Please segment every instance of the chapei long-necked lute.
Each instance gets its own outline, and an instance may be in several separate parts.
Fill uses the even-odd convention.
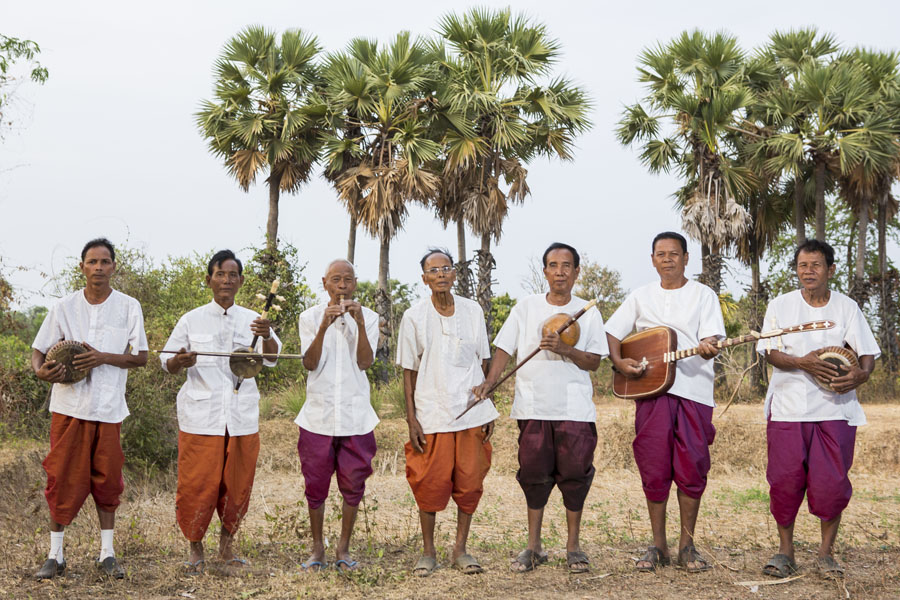
[[[620,350],[621,358],[630,358],[639,362],[643,369],[641,375],[635,378],[629,378],[616,370],[613,380],[613,392],[616,397],[637,400],[657,396],[666,392],[673,385],[676,374],[676,362],[699,354],[699,347],[677,350],[677,334],[674,329],[664,326],[657,326],[631,334],[622,340]],[[789,327],[775,329],[761,333],[752,331],[748,334],[715,342],[713,346],[722,349],[769,338],[779,338],[785,334],[808,332],[834,328],[835,322],[827,320],[809,322]]]

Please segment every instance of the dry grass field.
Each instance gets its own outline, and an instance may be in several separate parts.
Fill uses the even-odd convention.
[[[714,570],[693,576],[671,567],[654,574],[635,573],[632,566],[649,542],[649,527],[639,480],[631,456],[633,404],[599,399],[597,474],[584,513],[583,545],[594,565],[590,574],[574,576],[565,572],[565,521],[559,494],[554,492],[545,517],[544,540],[552,560],[531,574],[513,574],[507,566],[526,541],[525,503],[514,477],[516,465],[516,430],[512,421],[501,419],[495,438],[495,461],[472,530],[470,549],[486,566],[485,574],[465,576],[447,566],[456,521],[452,507],[438,518],[439,561],[444,566],[428,579],[414,578],[410,572],[419,548],[417,509],[404,477],[405,422],[385,418],[377,430],[379,450],[351,549],[363,567],[348,576],[330,569],[318,574],[303,574],[297,565],[308,556],[309,530],[296,446],[296,429],[289,418],[269,419],[262,424],[262,449],[250,511],[237,540],[238,552],[252,564],[243,577],[226,577],[214,571],[196,577],[181,574],[187,547],[174,520],[174,474],[145,481],[129,481],[117,522],[116,550],[128,574],[124,581],[103,581],[92,567],[100,543],[91,500],[65,535],[69,575],[49,582],[35,582],[31,575],[44,559],[48,542],[41,462],[45,449],[40,443],[20,442],[0,447],[0,598],[269,599],[300,598],[724,598],[900,598],[900,405],[867,405],[869,425],[859,429],[856,462],[851,473],[855,491],[841,528],[836,554],[849,572],[844,582],[825,581],[812,569],[819,523],[802,508],[797,527],[800,578],[774,586],[759,570],[776,548],[775,526],[769,514],[765,466],[764,424],[759,406],[733,406],[724,414],[717,408],[715,419],[718,433],[713,449],[713,466],[698,525],[697,546],[716,562]],[[334,540],[339,528],[339,496],[333,484],[326,519],[326,534]],[[670,544],[676,540],[677,512],[674,500],[670,505]],[[215,547],[215,536],[210,533],[207,546]]]

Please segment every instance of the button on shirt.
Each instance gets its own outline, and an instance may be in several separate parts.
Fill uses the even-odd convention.
[[[114,290],[101,304],[89,304],[82,289],[63,298],[51,308],[40,328],[32,347],[45,355],[53,345],[62,340],[85,342],[99,351],[116,354],[130,353],[134,355],[148,350],[141,307],[138,300]],[[49,408],[51,412],[91,421],[120,423],[129,413],[125,399],[127,370],[110,365],[100,365],[90,370],[88,377],[74,384],[53,384]]]
[[[258,432],[259,393],[255,378],[245,379],[236,394],[234,388],[238,378],[230,370],[228,357],[198,356],[196,365],[187,369],[187,379],[177,394],[177,414],[180,430],[186,433],[204,435],[222,435],[241,436]],[[260,315],[252,310],[236,305],[224,309],[213,301],[187,313],[180,318],[165,346],[165,350],[185,349],[200,352],[230,352],[250,345],[254,336],[249,326]],[[173,354],[159,354],[163,369],[168,371],[166,364]],[[271,368],[276,364],[276,360],[264,359],[263,364]],[[280,352],[282,344],[273,330],[272,335]],[[260,337],[255,349],[261,353],[263,341]]]
[[[460,419],[455,418],[464,411],[470,399],[474,397],[470,390],[484,381],[482,361],[490,358],[490,349],[483,312],[479,304],[471,300],[454,295],[454,315],[444,317],[436,310],[430,297],[421,300],[404,313],[398,334],[397,362],[402,368],[418,372],[414,396],[417,419],[425,434],[459,431],[483,425],[499,416],[492,402],[484,401],[473,408]]]
[[[801,357],[823,347],[848,345],[858,356],[871,355],[876,359],[881,355],[876,340],[863,314],[854,300],[836,291],[831,291],[828,303],[821,307],[813,307],[806,302],[799,289],[776,297],[767,307],[763,330],[788,327],[812,321],[829,320],[836,322],[834,328],[785,335],[781,338],[783,346],[779,348],[774,338],[758,341],[756,350],[763,355],[768,349],[779,350],[793,357]],[[773,421],[798,422],[814,422],[832,420],[846,420],[850,426],[866,425],[866,418],[854,390],[841,394],[820,388],[812,375],[800,369],[784,370],[774,367],[765,402],[765,415]]]
[[[725,326],[718,298],[711,288],[689,279],[682,287],[675,289],[664,289],[659,282],[647,284],[633,291],[605,324],[607,332],[621,341],[635,329],[639,331],[658,326],[666,326],[676,330],[678,350],[698,347],[700,340],[708,337],[725,338]],[[715,406],[714,395],[714,361],[697,355],[676,361],[676,374],[673,385],[667,392],[707,406]]]
[[[588,371],[582,369],[569,359],[552,352],[543,350],[516,372],[515,396],[511,411],[511,419],[563,420],[593,422],[597,419],[593,401],[593,388]],[[511,355],[518,350],[520,359],[538,347],[542,338],[542,327],[545,320],[558,313],[573,315],[588,303],[574,295],[566,306],[557,306],[549,303],[544,294],[535,294],[520,300],[512,309],[509,316],[493,342],[496,347]],[[608,355],[608,347],[601,314],[593,307],[577,321],[580,327],[580,337],[574,348],[602,356]]]
[[[308,374],[306,400],[294,423],[313,433],[330,436],[346,436],[366,434],[374,430],[379,420],[370,402],[370,386],[366,373],[358,367],[357,358],[358,329],[356,321],[348,313],[331,323],[324,334],[321,355],[316,369]],[[304,311],[299,317],[299,331],[303,354],[312,345],[321,324],[327,304],[320,304]],[[379,332],[377,313],[362,306],[365,333],[373,353],[377,345]]]

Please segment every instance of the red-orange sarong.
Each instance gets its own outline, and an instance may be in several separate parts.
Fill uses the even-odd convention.
[[[231,534],[235,533],[248,508],[260,446],[259,433],[241,436],[231,436],[201,435],[179,432],[178,461],[178,479],[176,497],[176,519],[185,537],[192,542],[202,541],[214,512],[218,514],[224,528]]]
[[[122,473],[124,458],[120,442],[121,423],[109,423],[84,420],[52,412],[50,432],[50,451],[42,463],[47,476],[45,495],[53,522],[68,526],[78,513],[88,495],[92,495],[98,508],[106,512],[114,512],[119,504],[119,498],[124,489]]]
[[[406,476],[420,510],[427,512],[438,512],[444,509],[452,496],[459,509],[468,514],[474,514],[483,493],[483,482],[490,468],[492,448],[489,442],[484,444],[484,433],[480,425],[463,431],[426,434],[425,453],[417,453],[408,441],[405,446],[406,466]]]

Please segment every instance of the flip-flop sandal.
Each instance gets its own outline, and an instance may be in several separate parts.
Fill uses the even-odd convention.
[[[816,564],[817,568],[826,579],[842,579],[844,576],[844,568],[831,556],[824,556],[826,557],[816,558]]]
[[[454,562],[453,566],[464,574],[476,574],[483,573],[484,569],[474,557],[467,553],[459,556]]]
[[[639,572],[654,572],[658,568],[668,566],[672,563],[670,557],[664,556],[659,548],[653,546],[649,546],[646,552],[635,564],[635,570]],[[641,562],[646,562],[650,564],[650,566],[638,566],[636,565]]]
[[[334,564],[335,568],[340,572],[349,571],[353,571],[357,569],[359,564],[358,561],[352,560],[338,559]]]
[[[308,562],[302,563],[300,565],[301,569],[305,572],[309,572],[314,573],[326,568],[326,564],[320,561],[313,560]]]
[[[426,577],[431,575],[437,567],[437,562],[435,558],[428,556],[421,556],[417,562],[413,569],[413,574],[419,577]]]
[[[699,573],[713,569],[711,564],[702,557],[693,545],[688,545],[681,549],[678,554],[677,566],[685,570],[689,573]],[[688,567],[688,563],[699,563],[701,566]]]
[[[798,572],[799,570],[796,562],[785,554],[778,553],[773,555],[766,565],[762,569],[763,574],[777,578],[786,578]]]
[[[199,575],[204,573],[205,567],[205,559],[199,559],[195,562],[185,561],[183,562],[182,567],[183,573],[186,575]]]
[[[516,558],[512,563],[510,567],[512,571],[522,573],[532,571],[538,566],[547,562],[549,558],[547,553],[538,554],[527,548],[518,554]]]
[[[570,574],[578,574],[585,573],[590,571],[590,564],[587,554],[581,551],[576,551],[574,552],[567,552],[566,558],[568,570]]]
[[[224,566],[225,574],[231,576],[238,576],[249,572],[249,564],[247,560],[235,557],[225,561]]]

